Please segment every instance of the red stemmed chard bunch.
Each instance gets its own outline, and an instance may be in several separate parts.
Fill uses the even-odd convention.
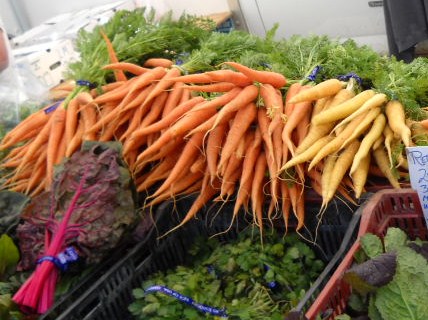
[[[86,263],[97,263],[113,248],[117,245],[136,218],[134,201],[129,172],[121,163],[119,149],[102,144],[89,143],[82,150],[74,154],[57,168],[51,190],[35,197],[24,210],[22,217],[23,222],[18,226],[17,231],[21,253],[21,260],[19,266],[21,270],[35,270],[12,298],[23,310],[43,314],[51,307],[54,301],[55,287],[62,271],[66,270],[70,261],[83,258]]]

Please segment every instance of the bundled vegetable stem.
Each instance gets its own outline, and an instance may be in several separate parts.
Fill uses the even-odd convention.
[[[56,168],[56,172],[51,191],[42,193],[33,199],[26,207],[22,215],[23,221],[18,227],[17,234],[20,241],[22,256],[19,266],[20,270],[28,270],[35,269],[33,273],[19,290],[14,294],[13,300],[24,309],[41,314],[47,311],[53,304],[56,283],[60,278],[60,271],[68,266],[59,264],[58,255],[72,247],[81,260],[87,263],[99,262],[110,249],[118,245],[127,229],[135,220],[134,205],[130,185],[130,178],[126,171],[120,168],[120,161],[118,157],[118,151],[113,148],[97,144],[88,144],[82,151],[77,152],[60,167]]]

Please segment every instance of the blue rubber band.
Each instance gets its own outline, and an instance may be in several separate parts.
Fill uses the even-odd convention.
[[[307,77],[308,80],[311,81],[315,81],[318,74],[322,68],[321,66],[315,66],[313,70],[311,72]]]
[[[48,114],[52,112],[57,109],[60,104],[61,104],[62,100],[61,100],[59,101],[58,101],[52,105],[48,107],[45,109],[44,110],[45,114]]]
[[[94,84],[89,81],[85,80],[76,80],[76,84],[82,86],[86,86],[91,89],[97,87]]]
[[[192,298],[185,296],[178,292],[164,286],[159,285],[155,285],[145,289],[145,293],[150,293],[159,292],[172,297],[190,306],[191,306],[204,313],[208,313],[214,316],[227,318],[228,316],[225,310],[216,308],[203,304],[195,302]]]
[[[342,81],[347,81],[352,78],[354,78],[360,86],[362,84],[362,80],[356,73],[352,72],[349,73],[344,75],[339,75],[337,78]]]
[[[44,256],[40,258],[37,260],[37,264],[39,264],[43,262],[48,261],[52,263],[62,271],[67,271],[69,267],[69,263],[77,261],[79,258],[77,252],[74,247],[67,247],[64,251],[64,252],[59,253],[56,257],[54,256]]]

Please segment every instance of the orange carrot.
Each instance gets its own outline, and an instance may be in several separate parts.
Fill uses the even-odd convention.
[[[235,98],[221,108],[219,112],[215,122],[213,128],[219,123],[221,122],[223,117],[228,113],[236,111],[246,106],[250,103],[255,101],[258,95],[259,91],[257,86],[253,85],[249,85],[242,90]]]
[[[166,131],[162,133],[158,140],[157,140],[140,154],[140,157],[144,157],[148,155],[156,152],[172,139],[185,135],[189,130],[202,123],[211,117],[217,110],[202,110],[198,112],[187,113],[178,121]]]
[[[141,145],[139,141],[142,137],[150,134],[156,132],[160,132],[161,130],[166,128],[178,119],[184,114],[198,104],[205,100],[199,96],[198,96],[178,106],[166,116],[162,118],[158,121],[145,127],[140,127],[135,130],[130,136],[124,144],[124,152],[127,152]]]
[[[234,84],[238,86],[244,87],[249,85],[253,82],[246,76],[242,73],[227,69],[220,69],[222,70],[218,70],[205,72],[205,74],[209,76],[211,82],[229,82]]]
[[[269,84],[263,84],[260,88],[260,96],[263,100],[264,104],[269,116],[272,120],[269,126],[268,131],[269,136],[271,136],[276,128],[284,121],[283,116],[284,104],[283,106],[282,96],[280,91]]]
[[[96,140],[96,135],[94,131],[89,131],[92,127],[97,121],[97,115],[96,106],[93,102],[92,96],[87,92],[81,92],[76,98],[77,100],[82,99],[81,102],[84,106],[80,108],[80,116],[84,123],[85,131],[83,138],[85,140]]]
[[[254,176],[252,182],[251,190],[251,194],[250,199],[251,197],[252,210],[255,222],[261,231],[263,230],[262,211],[261,209],[263,205],[263,188],[266,166],[267,168],[266,156],[263,150],[257,159],[256,164],[254,170]]]
[[[256,118],[257,114],[257,108],[254,102],[250,102],[244,107],[238,110],[234,118],[229,131],[227,135],[226,140],[220,154],[220,160],[218,166],[218,170],[220,173],[224,172],[225,166],[227,162],[237,147],[244,136],[247,130]]]
[[[282,133],[282,137],[283,141],[287,146],[293,157],[295,154],[296,147],[292,140],[292,135],[291,137],[292,132],[301,122],[305,117],[311,114],[312,108],[312,102],[302,102],[296,104],[291,114],[288,118],[284,126]],[[298,91],[301,92],[303,91]]]
[[[58,102],[54,104],[36,112],[32,114],[25,119],[16,126],[5,135],[0,145],[0,150],[3,150],[13,146],[14,145],[25,140],[23,137],[27,137],[28,132],[36,129],[40,131],[42,127],[46,125],[50,117],[53,113],[60,103]]]
[[[46,172],[47,186],[49,187],[53,179],[53,175],[54,165],[57,158],[58,149],[60,142],[63,137],[65,128],[66,116],[66,109],[61,104],[55,111],[50,129],[48,143],[47,147],[46,166]]]
[[[208,183],[207,175],[205,175],[201,190],[198,196],[194,201],[184,217],[179,224],[168,231],[162,236],[165,236],[181,227],[188,222],[207,204],[209,200],[211,200],[218,191],[219,181],[215,179],[214,183]]]
[[[168,97],[165,103],[164,109],[162,112],[162,119],[176,107],[179,105],[181,98],[183,95],[183,91],[184,91],[183,87],[183,83],[179,82],[175,82],[172,86],[169,92]]]
[[[123,71],[128,72],[134,75],[140,75],[148,71],[150,69],[145,68],[133,63],[125,62],[114,62],[116,63],[111,63],[103,66],[102,69],[105,70],[119,70]]]
[[[208,134],[216,121],[218,114],[216,113],[207,120],[194,128],[187,133],[185,137],[190,136],[198,132],[205,132]],[[224,117],[220,123],[216,126],[227,123],[236,117],[236,112],[232,112],[234,113],[230,113]]]
[[[217,83],[213,83],[202,85],[184,85],[183,88],[187,90],[205,92],[227,92],[237,86],[233,83],[229,82],[215,82]]]
[[[223,142],[227,132],[226,129],[229,126],[225,123],[219,125],[209,133],[207,141],[205,151],[208,170],[210,177],[211,183],[216,178],[217,174],[216,175],[217,169],[217,165]]]
[[[104,31],[101,30],[100,32],[106,44],[110,60],[112,63],[116,63],[119,62],[118,58],[117,58],[115,50],[114,50],[112,42],[110,40],[104,32]],[[125,81],[127,80],[126,76],[122,70],[114,70],[114,74],[117,81]]]
[[[64,156],[69,157],[80,148],[81,144],[83,140],[84,129],[84,125],[82,120],[79,120],[76,131],[74,135],[66,147],[66,152]]]
[[[170,189],[165,191],[154,198],[150,202],[145,205],[148,207],[153,206],[171,198],[175,198],[180,195],[187,191],[188,189],[196,184],[200,188],[201,184],[201,179],[203,176],[203,172],[197,171],[199,172],[191,173],[175,182],[171,185]]]
[[[47,166],[43,165],[46,160],[46,156],[47,152],[42,152],[42,155],[40,156],[35,164],[34,168],[35,168],[31,176],[27,182],[26,191],[25,189],[25,194],[29,194],[31,190],[33,190],[40,182],[46,175],[46,167]]]
[[[78,113],[78,104],[77,99],[71,99],[67,105],[66,114],[67,112],[66,117],[67,120],[65,124],[65,137],[66,145],[69,145],[73,137],[76,132],[78,124],[78,118],[79,120]]]
[[[167,178],[179,157],[179,153],[172,153],[170,156],[166,157],[150,171],[145,175],[138,178],[137,183],[137,192],[141,192],[145,191],[159,181]]]
[[[260,108],[258,109],[257,120],[257,124],[260,130],[260,133],[263,140],[266,146],[266,151],[268,155],[271,159],[275,159],[275,154],[273,148],[273,142],[271,138],[268,133],[269,123],[270,125],[271,120],[268,116],[265,109],[264,108]]]
[[[282,205],[281,207],[283,219],[285,227],[285,232],[288,232],[289,220],[291,208],[291,201],[289,193],[289,189],[286,183],[282,181],[281,180],[280,186]]]
[[[150,68],[158,67],[169,68],[173,66],[173,61],[169,59],[163,58],[149,58],[143,63],[143,67]]]
[[[183,75],[170,79],[171,81],[175,81],[185,83],[193,83],[191,84],[199,83],[203,83],[207,84],[212,82],[210,76],[205,73],[194,73],[196,74],[191,74]]]
[[[141,105],[137,110],[131,120],[127,129],[123,135],[122,134],[119,140],[122,141],[126,140],[139,126],[145,127],[153,123],[159,116],[162,112],[166,101],[168,96],[168,92],[164,91],[164,92],[157,96],[154,100],[150,107],[150,110],[146,113],[145,106]]]
[[[117,123],[118,118],[131,111],[140,105],[140,101],[144,101],[150,91],[153,87],[149,85],[142,90],[134,92],[131,96],[134,100],[128,104],[125,104],[124,101],[126,98],[118,105],[108,113],[104,116],[98,119],[98,121],[89,128],[85,130],[87,135],[93,134],[100,131],[107,125],[111,127],[111,124],[116,121]]]
[[[183,147],[184,149],[185,142],[182,138],[170,141],[162,147],[159,151],[154,153],[149,156],[146,156],[141,153],[137,157],[135,165],[134,173],[138,173],[144,169],[146,165],[152,162],[162,159],[172,153],[177,153],[181,154]]]
[[[163,92],[171,87],[174,83],[174,81],[170,79],[180,75],[180,70],[177,68],[170,68],[164,75],[156,84],[152,91],[151,89],[149,94],[143,103],[143,106],[150,103],[155,97],[159,95]]]
[[[190,171],[190,168],[193,162],[197,157],[201,149],[204,133],[197,133],[188,140],[180,156],[170,174],[160,187],[156,190],[157,191],[148,197],[153,198],[170,187],[173,182],[182,177],[188,172]]]
[[[221,171],[220,174],[223,180],[222,183],[228,182],[235,183],[241,175],[242,162],[243,162],[245,154],[245,150],[247,149],[254,138],[254,133],[251,131],[247,131],[245,135],[239,142],[234,151],[227,162],[224,166],[224,170]],[[236,180],[232,180],[233,175],[235,172],[239,172],[239,174],[236,178]]]
[[[99,104],[97,105],[103,104],[109,102],[121,100],[129,93],[131,87],[135,82],[143,76],[141,75],[142,76],[134,77],[126,81],[117,82],[121,84],[117,86],[115,85],[113,89],[109,90],[94,98],[94,103]]]
[[[216,97],[210,100],[204,101],[206,102],[202,104],[194,108],[193,108],[191,112],[194,112],[206,109],[213,109],[215,110],[227,104],[237,97],[243,90],[241,89],[243,88],[236,87],[226,93]]]
[[[252,81],[253,81],[265,84],[271,84],[276,88],[280,88],[286,85],[287,81],[285,77],[281,74],[276,72],[256,70],[245,66],[236,62],[228,61],[223,63],[233,68],[242,73],[246,76]]]

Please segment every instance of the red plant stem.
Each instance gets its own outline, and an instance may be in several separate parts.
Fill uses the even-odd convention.
[[[40,314],[44,313],[52,306],[54,298],[55,286],[58,276],[58,271],[56,266],[50,261],[44,261],[37,265],[34,272],[14,295],[13,301],[19,305],[32,310],[36,310]],[[65,241],[67,228],[72,214],[77,206],[77,202],[84,189],[83,187],[85,182],[86,172],[84,172],[80,181],[78,187],[62,220],[59,224],[57,230],[51,242],[48,230],[45,237],[45,244],[48,244],[47,249],[45,251],[44,256],[57,256],[64,248],[64,243]]]

